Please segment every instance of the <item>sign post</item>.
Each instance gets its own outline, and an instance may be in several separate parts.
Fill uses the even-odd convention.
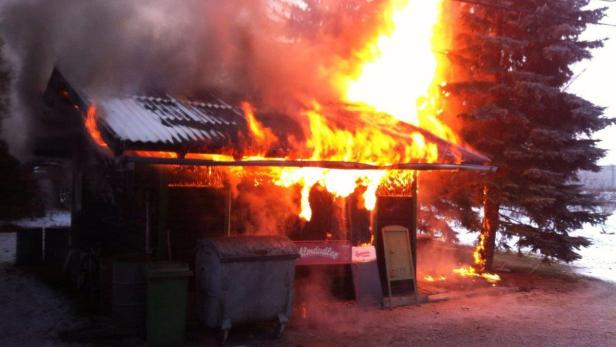
[[[419,303],[418,296],[415,269],[411,247],[411,243],[408,229],[404,227],[396,225],[383,227],[381,231],[382,235],[385,263],[388,307],[392,307],[392,283],[407,281],[412,283],[415,301],[416,305]]]

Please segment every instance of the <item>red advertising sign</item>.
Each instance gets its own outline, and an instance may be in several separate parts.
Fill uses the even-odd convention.
[[[352,246],[350,241],[344,240],[338,241],[295,241],[296,244],[299,250],[300,256],[296,263],[297,266],[308,265],[325,265],[350,264],[352,260]]]

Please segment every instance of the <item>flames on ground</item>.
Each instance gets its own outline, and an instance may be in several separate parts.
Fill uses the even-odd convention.
[[[451,279],[450,275],[457,276],[463,278],[480,278],[493,285],[495,285],[501,281],[501,277],[497,274],[486,272],[485,265],[486,260],[482,256],[482,252],[485,248],[485,236],[481,233],[479,241],[473,252],[474,265],[467,265],[453,268],[447,275],[443,274],[425,274],[422,279],[428,282],[444,282]]]

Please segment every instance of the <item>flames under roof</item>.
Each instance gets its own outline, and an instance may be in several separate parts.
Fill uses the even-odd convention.
[[[354,162],[291,160],[237,160],[219,161],[185,158],[185,153],[220,154],[223,149],[227,155],[231,149],[234,157],[240,157],[249,136],[247,120],[238,106],[213,94],[207,94],[197,100],[171,97],[133,96],[104,98],[96,101],[95,105],[97,110],[96,127],[114,155],[132,161],[157,164],[230,166],[272,166],[317,167],[344,169],[404,169],[421,170],[444,169],[465,169],[487,171],[494,170],[485,156],[439,138],[426,130],[402,123],[396,125],[370,124],[403,143],[412,143],[411,132],[420,132],[428,142],[437,143],[439,158],[437,163],[412,162],[388,166],[378,166]],[[301,125],[288,116],[271,114],[258,116],[264,126],[270,128],[280,140],[278,147],[271,150],[266,157],[283,158],[288,152],[284,143],[290,138],[302,139]],[[84,119],[92,102],[85,92],[75,89],[56,68],[53,73],[45,94],[47,99],[53,96],[69,100],[79,111]],[[343,125],[353,122],[365,123],[369,121],[358,117],[359,112],[347,107],[336,107],[336,123]],[[180,153],[177,158],[130,155],[136,151]]]

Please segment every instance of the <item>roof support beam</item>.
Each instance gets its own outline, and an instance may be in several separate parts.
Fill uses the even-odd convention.
[[[489,172],[497,171],[497,167],[484,165],[470,164],[414,163],[405,163],[389,165],[376,165],[352,162],[330,161],[300,160],[278,160],[274,159],[266,160],[224,161],[201,159],[171,158],[144,157],[136,156],[123,156],[118,158],[127,162],[142,163],[146,164],[159,165],[200,166],[225,167],[284,167],[307,168],[307,167],[328,169],[345,170],[409,170],[413,171],[438,170],[448,170],[455,171],[459,170]]]

